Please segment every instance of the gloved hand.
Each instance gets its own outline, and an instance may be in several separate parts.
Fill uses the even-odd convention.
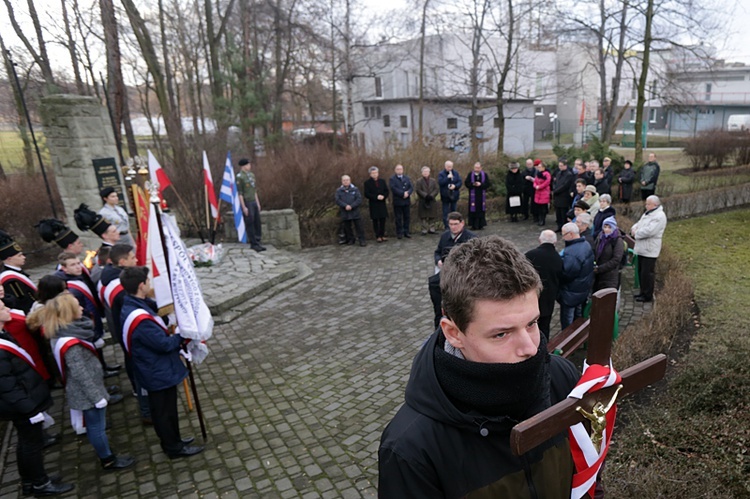
[[[37,424],[43,422],[45,418],[44,417],[43,413],[39,413],[29,418],[30,423],[33,424]]]
[[[180,354],[183,358],[189,362],[192,362],[192,354],[188,351],[181,349],[180,350]]]
[[[105,408],[108,404],[107,400],[104,398],[103,398],[95,404],[95,408],[100,409],[101,409]]]
[[[94,342],[94,344],[95,348],[100,349],[104,348],[105,344],[105,341],[101,338],[100,338]]]

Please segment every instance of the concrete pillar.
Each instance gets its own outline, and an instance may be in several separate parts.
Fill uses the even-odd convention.
[[[81,203],[85,203],[94,211],[98,211],[102,205],[92,160],[96,158],[116,158],[119,164],[118,155],[110,118],[106,109],[95,97],[60,94],[42,98],[41,111],[45,136],[57,185],[64,207],[65,222],[84,239],[86,249],[98,248],[102,241],[92,232],[81,232],[75,225],[73,212]],[[124,185],[121,172],[119,172],[121,185]]]

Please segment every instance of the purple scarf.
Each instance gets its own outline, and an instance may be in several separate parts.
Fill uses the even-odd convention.
[[[477,188],[473,186],[473,182],[478,181],[484,183],[486,178],[486,174],[484,171],[480,171],[478,180],[476,177],[476,172],[471,172],[469,175],[469,184],[468,186],[470,195],[469,204],[469,212],[486,211],[486,198],[485,191]],[[481,209],[477,210],[477,192],[479,192],[481,199]]]
[[[596,252],[596,258],[598,259],[601,255],[605,246],[611,239],[615,238],[619,238],[619,230],[616,228],[608,235],[602,230],[597,247]]]

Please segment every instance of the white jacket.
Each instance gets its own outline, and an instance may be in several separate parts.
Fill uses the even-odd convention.
[[[632,231],[635,241],[634,251],[637,255],[646,257],[657,258],[661,252],[663,234],[665,230],[667,222],[667,218],[661,205],[650,212],[644,213],[638,222],[632,227]]]

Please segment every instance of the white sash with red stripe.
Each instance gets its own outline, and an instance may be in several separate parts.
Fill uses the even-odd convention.
[[[76,280],[71,280],[66,282],[69,289],[74,289],[78,291],[83,294],[90,303],[97,309],[99,308],[99,304],[86,283],[82,281]]]
[[[27,352],[22,348],[14,343],[10,341],[0,338],[0,350],[5,350],[10,352],[21,358],[35,370],[37,370],[37,367],[34,361],[28,352]]]
[[[573,477],[571,493],[571,499],[578,499],[587,494],[594,498],[597,476],[607,454],[616,418],[617,406],[613,405],[606,414],[606,427],[603,433],[600,449],[597,451],[584,425],[579,423],[570,427],[569,432],[571,452],[577,471]],[[568,397],[580,399],[587,393],[592,393],[607,387],[621,383],[621,376],[613,368],[610,360],[609,366],[584,363],[583,373],[577,385],[571,392]]]
[[[72,337],[66,337],[55,340],[53,348],[53,354],[57,364],[64,385],[66,381],[65,376],[65,363],[64,356],[69,348],[75,345],[81,345],[91,350],[94,355],[98,355],[95,346],[90,342]]]
[[[25,323],[26,319],[26,315],[24,311],[23,310],[15,309],[10,309],[11,320],[16,320],[21,321]]]
[[[139,324],[146,320],[152,321],[164,330],[165,334],[168,334],[168,330],[166,325],[160,317],[152,315],[143,309],[134,309],[127,317],[123,325],[123,341],[125,349],[128,354],[131,354],[132,335]]]
[[[32,282],[30,278],[19,272],[9,269],[7,269],[0,274],[0,284],[4,284],[9,281],[17,280],[22,282],[29,287],[35,292],[37,291],[36,285]]]
[[[113,305],[114,300],[119,294],[119,293],[124,291],[119,278],[118,278],[111,281],[108,285],[104,287],[102,294],[103,299],[102,301],[111,309]]]

